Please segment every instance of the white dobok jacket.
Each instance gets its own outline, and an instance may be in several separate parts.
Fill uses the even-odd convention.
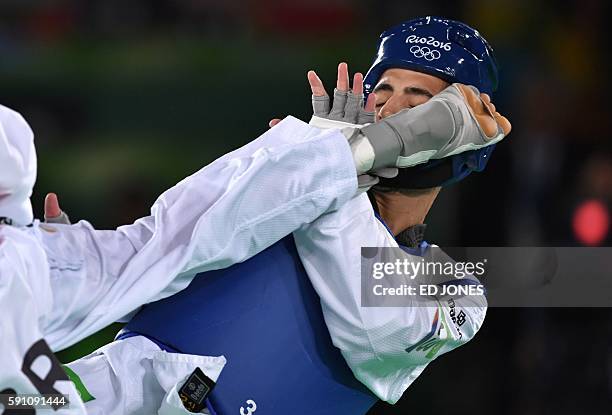
[[[113,322],[125,317],[142,305],[173,294],[186,287],[196,273],[222,268],[247,259],[303,225],[340,206],[355,194],[357,185],[354,163],[345,137],[337,131],[321,131],[293,118],[289,119],[247,145],[222,157],[163,193],[153,205],[151,215],[115,230],[97,230],[84,220],[74,225],[47,225],[36,221],[29,227],[0,226],[0,308],[4,315],[0,322],[0,391],[11,390],[18,394],[41,393],[31,379],[45,379],[54,362],[44,356],[29,363],[32,352],[40,352],[42,337],[54,352],[73,344]],[[55,390],[72,395],[72,402],[66,413],[85,413],[69,381],[55,381]]]
[[[59,350],[126,316],[145,303],[164,298],[186,287],[196,273],[226,267],[250,257],[293,231],[300,258],[321,301],[325,320],[335,346],[339,348],[356,377],[380,398],[394,404],[432,359],[470,340],[482,325],[486,310],[486,300],[449,303],[433,299],[430,306],[361,307],[361,246],[398,247],[394,238],[375,215],[366,194],[353,197],[357,186],[353,162],[344,136],[332,130],[322,131],[290,117],[250,144],[223,157],[164,193],[154,204],[151,215],[114,231],[96,231],[86,221],[70,226],[39,224],[27,229],[0,227],[0,282],[0,303],[12,316],[3,320],[0,342],[3,352],[0,386],[18,389],[20,393],[36,391],[21,370],[23,356],[31,345],[44,336],[52,350]],[[87,413],[116,414],[184,413],[175,388],[197,365],[215,381],[226,363],[223,357],[168,354],[144,338],[117,341],[69,365],[93,394],[108,393],[113,399],[98,399],[87,403]],[[437,342],[435,355],[426,348],[410,349],[425,338]],[[461,311],[466,317],[459,328],[454,316]],[[70,384],[62,391],[72,391]]]

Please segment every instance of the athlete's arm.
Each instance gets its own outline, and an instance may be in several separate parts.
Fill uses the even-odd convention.
[[[362,195],[346,203],[341,209],[322,217],[294,233],[297,249],[303,264],[314,287],[320,297],[325,320],[335,346],[339,348],[355,376],[381,399],[391,403],[396,403],[405,390],[420,374],[432,359],[469,341],[479,329],[483,322],[487,306],[484,297],[459,299],[453,303],[431,300],[429,304],[421,302],[411,304],[408,298],[404,307],[361,307],[361,247],[398,247],[397,243],[381,222],[376,218],[366,195]],[[452,319],[460,312],[465,320],[459,328]]]
[[[40,328],[46,317],[50,315],[54,301],[46,255],[37,240],[21,230],[0,225],[0,308],[3,312],[3,317],[0,321],[0,408],[6,408],[5,414],[12,413],[13,408],[5,406],[13,400],[28,394],[56,394],[67,395],[67,400],[59,396],[52,400],[54,412],[64,415],[85,415],[88,410],[96,413],[115,414],[142,413],[145,401],[150,412],[163,415],[191,414],[181,402],[176,390],[184,385],[187,374],[198,366],[215,382],[225,362],[224,357],[208,357],[166,353],[144,338],[139,341],[147,347],[136,347],[129,342],[120,342],[95,352],[96,356],[74,362],[66,367],[59,362],[46,341]],[[84,405],[82,398],[93,401],[93,407]],[[159,397],[150,390],[157,392],[163,389]],[[146,371],[144,367],[152,368],[151,373]]]
[[[162,194],[151,209],[151,215],[113,231],[96,230],[84,220],[72,226],[40,224],[32,229],[44,246],[49,259],[56,300],[43,332],[54,350],[65,347],[126,315],[145,303],[168,296],[186,287],[196,273],[225,267],[247,259],[303,225],[340,206],[353,196],[357,188],[355,166],[345,137],[337,131],[321,131],[289,116],[285,121],[249,144],[217,160]]]
[[[0,394],[7,400],[12,396],[27,394],[62,394],[69,395],[70,406],[61,405],[61,399],[55,399],[60,414],[85,415],[85,410],[73,384],[69,379],[44,339],[44,333],[40,330],[41,323],[49,313],[53,305],[48,267],[45,254],[38,242],[25,232],[10,226],[0,225],[0,308],[3,314],[0,320]],[[6,406],[11,402],[6,402],[0,408],[6,408],[5,413],[13,413],[11,408]]]

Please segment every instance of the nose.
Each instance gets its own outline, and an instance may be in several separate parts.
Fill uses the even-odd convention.
[[[403,94],[401,95],[395,95],[391,96],[379,110],[377,114],[377,119],[379,120],[395,114],[403,109],[410,108],[409,98]]]

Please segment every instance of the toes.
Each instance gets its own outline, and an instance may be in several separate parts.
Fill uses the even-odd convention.
[[[502,129],[505,135],[509,134],[512,128],[510,121],[504,116],[497,112],[495,114],[495,119],[498,124]]]

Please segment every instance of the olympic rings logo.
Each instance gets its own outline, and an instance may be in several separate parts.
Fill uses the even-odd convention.
[[[437,50],[431,50],[429,47],[425,46],[422,47],[417,45],[413,45],[410,49],[410,52],[417,58],[423,58],[429,61],[438,60],[441,56],[441,52]]]

